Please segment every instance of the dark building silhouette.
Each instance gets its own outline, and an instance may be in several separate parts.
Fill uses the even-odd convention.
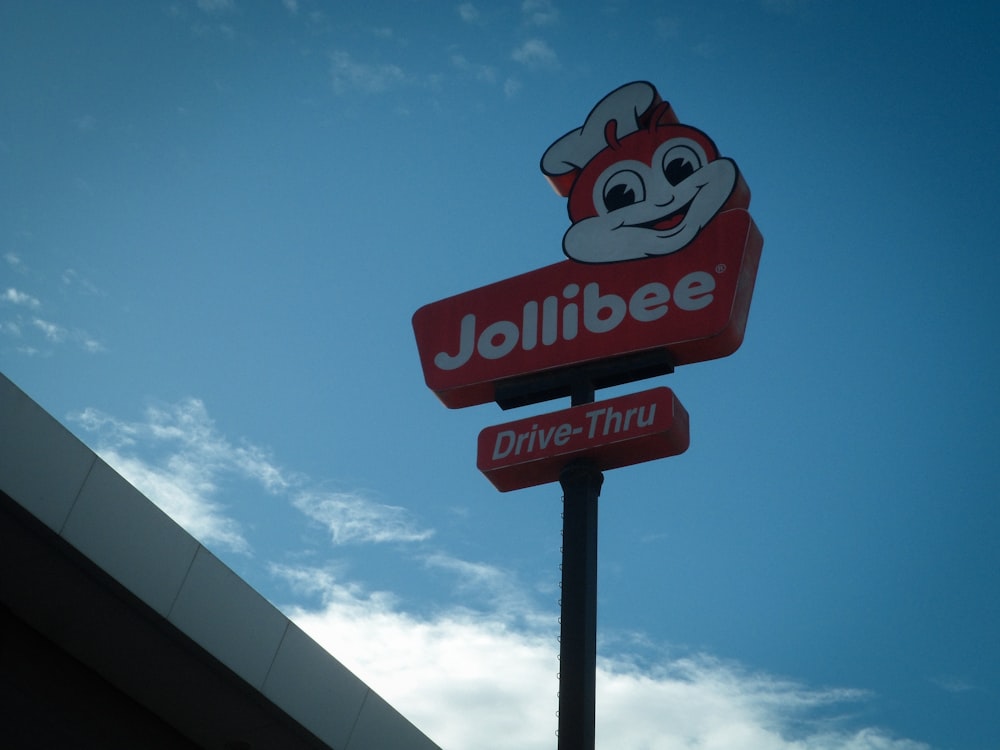
[[[8,750],[170,749],[243,750],[436,750],[436,745],[106,464],[4,376],[0,375],[0,744]]]

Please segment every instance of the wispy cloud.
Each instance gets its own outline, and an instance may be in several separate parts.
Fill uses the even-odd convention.
[[[475,78],[475,79],[489,83],[495,83],[497,78],[497,70],[493,66],[482,64],[472,63],[466,59],[464,55],[458,54],[453,54],[450,59],[454,68],[464,74]]]
[[[251,546],[241,526],[220,500],[232,480],[248,480],[269,494],[281,497],[314,521],[324,525],[336,544],[423,541],[434,533],[419,526],[404,508],[375,502],[362,493],[333,492],[314,489],[307,477],[288,472],[277,464],[265,450],[246,441],[233,442],[219,432],[201,399],[188,398],[174,404],[148,407],[141,421],[120,420],[92,407],[71,415],[69,419],[97,437],[96,450],[107,462],[189,532],[206,543],[214,543],[237,552],[248,553]]]
[[[367,592],[324,569],[275,566],[271,570],[321,601],[316,608],[293,604],[283,608],[299,625],[443,747],[473,747],[484,750],[541,750],[553,747],[556,726],[558,651],[555,628],[514,627],[509,614],[510,600],[505,600],[492,612],[454,609],[423,618],[402,610],[392,594]],[[626,653],[600,659],[597,678],[597,746],[669,750],[696,747],[706,750],[928,750],[924,744],[892,737],[875,728],[848,729],[827,714],[869,698],[864,692],[846,689],[811,689],[798,683],[748,671],[701,653],[664,659],[641,668]],[[477,570],[490,580],[496,573],[487,567]]]
[[[57,324],[39,318],[35,318],[31,321],[35,327],[40,330],[47,340],[54,343],[61,343],[66,339],[67,331],[65,328]]]
[[[513,572],[484,563],[465,560],[439,552],[428,556],[424,561],[429,568],[444,570],[453,574],[456,578],[455,590],[469,605],[487,609],[499,617],[505,618],[508,626],[516,623],[544,628],[552,619],[550,613],[538,611],[534,599],[524,585]],[[553,602],[557,595],[553,589]]]
[[[105,296],[105,293],[89,280],[74,269],[70,268],[63,271],[60,278],[63,285],[68,288],[71,288],[87,295]]]
[[[93,354],[105,352],[107,349],[103,343],[84,334],[80,338],[79,343],[82,349],[87,352]]]
[[[55,345],[74,344],[87,353],[98,353],[106,350],[104,344],[84,330],[77,328],[69,328],[50,319],[46,311],[45,318],[38,314],[44,307],[40,299],[18,288],[8,287],[0,291],[0,308],[9,307],[11,317],[0,322],[0,335],[29,338],[33,332],[40,345],[27,344],[18,347],[16,351],[29,356],[35,356],[42,353],[53,354]],[[62,280],[65,286],[73,285],[89,294],[102,294],[99,290],[70,269],[64,273]],[[18,255],[8,251],[2,258],[15,271],[27,273],[27,267]]]
[[[511,56],[515,61],[530,67],[554,67],[558,65],[557,55],[545,41],[537,38],[533,38],[525,41],[512,51]]]
[[[104,460],[188,532],[206,544],[217,545],[238,553],[249,554],[251,549],[240,524],[226,514],[225,507],[212,499],[216,489],[215,484],[190,457],[178,454],[170,457],[164,465],[151,464],[134,455],[127,455],[110,448],[99,448],[99,452]]]
[[[70,341],[88,353],[99,353],[106,350],[104,345],[85,331],[78,329],[69,329],[52,321],[43,319],[35,316],[31,321],[32,326],[41,333],[45,340],[50,344],[60,345]]]
[[[351,90],[356,90],[371,93],[381,93],[406,81],[407,77],[402,68],[396,65],[384,63],[380,64],[363,63],[356,60],[346,51],[337,51],[331,54],[331,65],[330,69],[331,83],[335,92],[341,94]]]
[[[228,476],[252,480],[271,493],[284,489],[290,482],[262,450],[250,445],[235,445],[218,433],[203,403],[196,399],[187,399],[169,406],[149,407],[142,421],[131,422],[118,419],[91,407],[70,416],[70,420],[98,436],[96,451],[115,469],[190,533],[206,543],[214,543],[237,552],[249,553],[250,547],[238,522],[228,515],[225,508],[215,497]]]
[[[477,23],[480,19],[480,13],[477,7],[472,2],[466,2],[458,5],[456,9],[461,19],[467,23]]]
[[[935,677],[931,679],[932,683],[941,689],[949,693],[956,694],[969,692],[977,689],[975,684],[960,677],[952,675]]]
[[[404,508],[375,502],[359,493],[304,491],[294,499],[294,505],[310,518],[324,526],[329,532],[335,544],[359,543],[414,542],[426,540],[433,535],[433,531],[419,527]]]
[[[559,17],[559,11],[555,7],[551,0],[523,0],[521,8],[522,16],[525,23],[535,26],[543,26],[555,23]]]
[[[439,551],[422,556],[427,569],[454,575],[456,603],[415,615],[393,592],[372,590],[342,576],[337,565],[290,565],[264,561],[268,571],[288,584],[292,601],[282,607],[287,615],[443,747],[474,747],[480,750],[541,750],[553,747],[557,718],[558,626],[553,611],[540,609],[513,572]],[[924,744],[892,737],[877,728],[849,726],[835,715],[848,713],[871,698],[865,692],[849,689],[815,689],[699,653],[676,654],[647,646],[641,655],[628,651],[633,641],[601,648],[597,679],[597,737],[599,746],[671,750],[694,747],[704,750],[929,750]],[[219,431],[201,400],[187,399],[171,405],[150,407],[139,421],[120,420],[90,408],[70,418],[97,437],[101,456],[199,538],[242,553],[251,550],[244,530],[221,502],[228,476],[249,479],[276,496],[286,498],[313,520],[324,524],[336,542],[422,541],[430,537],[403,508],[374,501],[360,494],[310,490],[310,481],[279,466],[267,452],[244,441],[231,441]]]
[[[26,293],[20,291],[14,288],[7,288],[0,296],[0,300],[12,304],[29,308],[30,309],[36,309],[40,307],[40,303],[38,299]]]

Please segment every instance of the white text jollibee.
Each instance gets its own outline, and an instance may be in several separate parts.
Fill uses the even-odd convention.
[[[627,302],[619,295],[612,293],[601,295],[598,282],[587,283],[583,288],[582,305],[574,301],[580,294],[580,286],[574,283],[566,285],[562,292],[563,306],[558,296],[546,296],[542,302],[531,300],[524,304],[520,324],[510,320],[497,320],[478,330],[479,321],[473,312],[462,317],[458,333],[456,354],[441,350],[434,356],[434,364],[442,370],[454,370],[468,363],[475,352],[488,361],[500,359],[519,346],[528,352],[539,345],[550,346],[560,340],[573,341],[583,331],[598,335],[613,331],[628,316],[640,323],[655,322],[669,313],[671,299],[677,310],[690,312],[703,309],[712,303],[716,280],[711,274],[702,270],[685,274],[672,288],[661,282],[649,282],[636,289]]]

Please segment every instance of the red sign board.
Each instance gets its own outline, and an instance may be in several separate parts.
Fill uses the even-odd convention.
[[[570,224],[561,242],[564,261],[424,306],[412,316],[425,381],[447,407],[458,408],[494,401],[507,408],[572,394],[576,402],[595,389],[671,372],[675,366],[728,356],[741,346],[764,240],[749,214],[750,191],[734,160],[722,156],[709,135],[679,122],[672,108],[649,82],[639,81],[620,86],[598,102],[581,125],[556,140],[541,157],[540,170],[558,194],[565,197]]]
[[[497,488],[504,492],[556,481],[566,464],[577,458],[589,458],[602,471],[680,454],[689,446],[689,422],[687,412],[669,388],[660,387],[635,394],[588,404],[484,429],[479,435],[477,466]]]
[[[658,349],[667,349],[679,365],[727,356],[741,346],[763,241],[750,215],[740,208],[721,212],[680,252],[622,263],[598,264],[568,260],[421,307],[414,315],[413,324],[426,383],[448,408],[464,407],[494,401],[496,384],[506,379]]]

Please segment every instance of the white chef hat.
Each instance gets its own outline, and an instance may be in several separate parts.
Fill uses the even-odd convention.
[[[541,170],[558,194],[567,196],[580,171],[594,156],[602,151],[609,145],[605,134],[607,125],[613,120],[616,124],[616,139],[621,139],[645,126],[650,112],[663,101],[652,84],[644,81],[626,84],[608,94],[592,109],[583,126],[567,133],[549,147],[541,158]],[[678,122],[671,109],[660,121]]]

